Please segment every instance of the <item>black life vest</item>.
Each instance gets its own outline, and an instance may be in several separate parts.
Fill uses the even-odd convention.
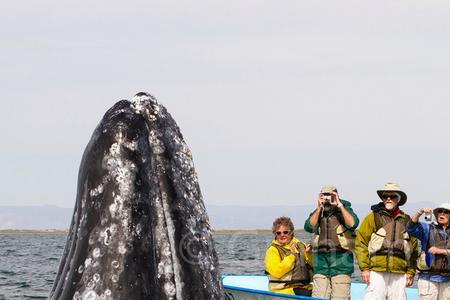
[[[354,247],[354,243],[355,235],[354,231],[350,230],[345,227],[345,222],[341,212],[337,211],[328,217],[321,217],[318,222],[319,224],[316,229],[315,235],[312,240],[313,250],[319,252],[343,252],[352,251]]]

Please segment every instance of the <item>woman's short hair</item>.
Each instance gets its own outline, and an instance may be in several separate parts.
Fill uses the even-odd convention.
[[[289,217],[282,216],[282,217],[277,218],[273,223],[272,230],[273,234],[275,234],[279,226],[285,226],[289,228],[291,232],[291,235],[294,231],[294,225],[292,221]]]

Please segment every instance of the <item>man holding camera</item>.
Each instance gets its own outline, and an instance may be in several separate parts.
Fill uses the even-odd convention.
[[[336,188],[331,185],[325,185],[321,190],[318,197],[316,210],[313,211],[305,222],[304,229],[308,232],[315,234],[312,241],[313,253],[313,273],[314,271],[312,297],[322,298],[343,299],[350,299],[351,274],[354,270],[353,258],[354,232],[359,223],[359,219],[353,211],[350,202],[340,198]]]

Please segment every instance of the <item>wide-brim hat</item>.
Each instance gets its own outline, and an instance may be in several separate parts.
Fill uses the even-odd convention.
[[[437,211],[441,209],[446,209],[444,210],[450,211],[450,203],[442,203],[442,204],[438,206],[438,207],[433,210],[433,213],[437,221],[438,217]]]
[[[397,183],[393,182],[387,182],[382,189],[378,190],[377,191],[378,196],[383,200],[383,197],[382,197],[385,192],[394,192],[399,194],[400,195],[400,199],[398,203],[398,206],[404,205],[406,202],[407,201],[407,197],[406,193],[401,190],[400,187]]]

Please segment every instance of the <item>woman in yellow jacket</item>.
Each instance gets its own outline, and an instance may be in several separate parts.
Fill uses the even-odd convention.
[[[269,278],[269,290],[275,292],[308,296],[311,296],[312,287],[310,283],[312,276],[312,257],[309,245],[302,242],[298,239],[294,237],[294,225],[290,218],[286,217],[279,217],[273,223],[272,230],[274,234],[274,240],[266,252],[265,261],[266,272]]]

